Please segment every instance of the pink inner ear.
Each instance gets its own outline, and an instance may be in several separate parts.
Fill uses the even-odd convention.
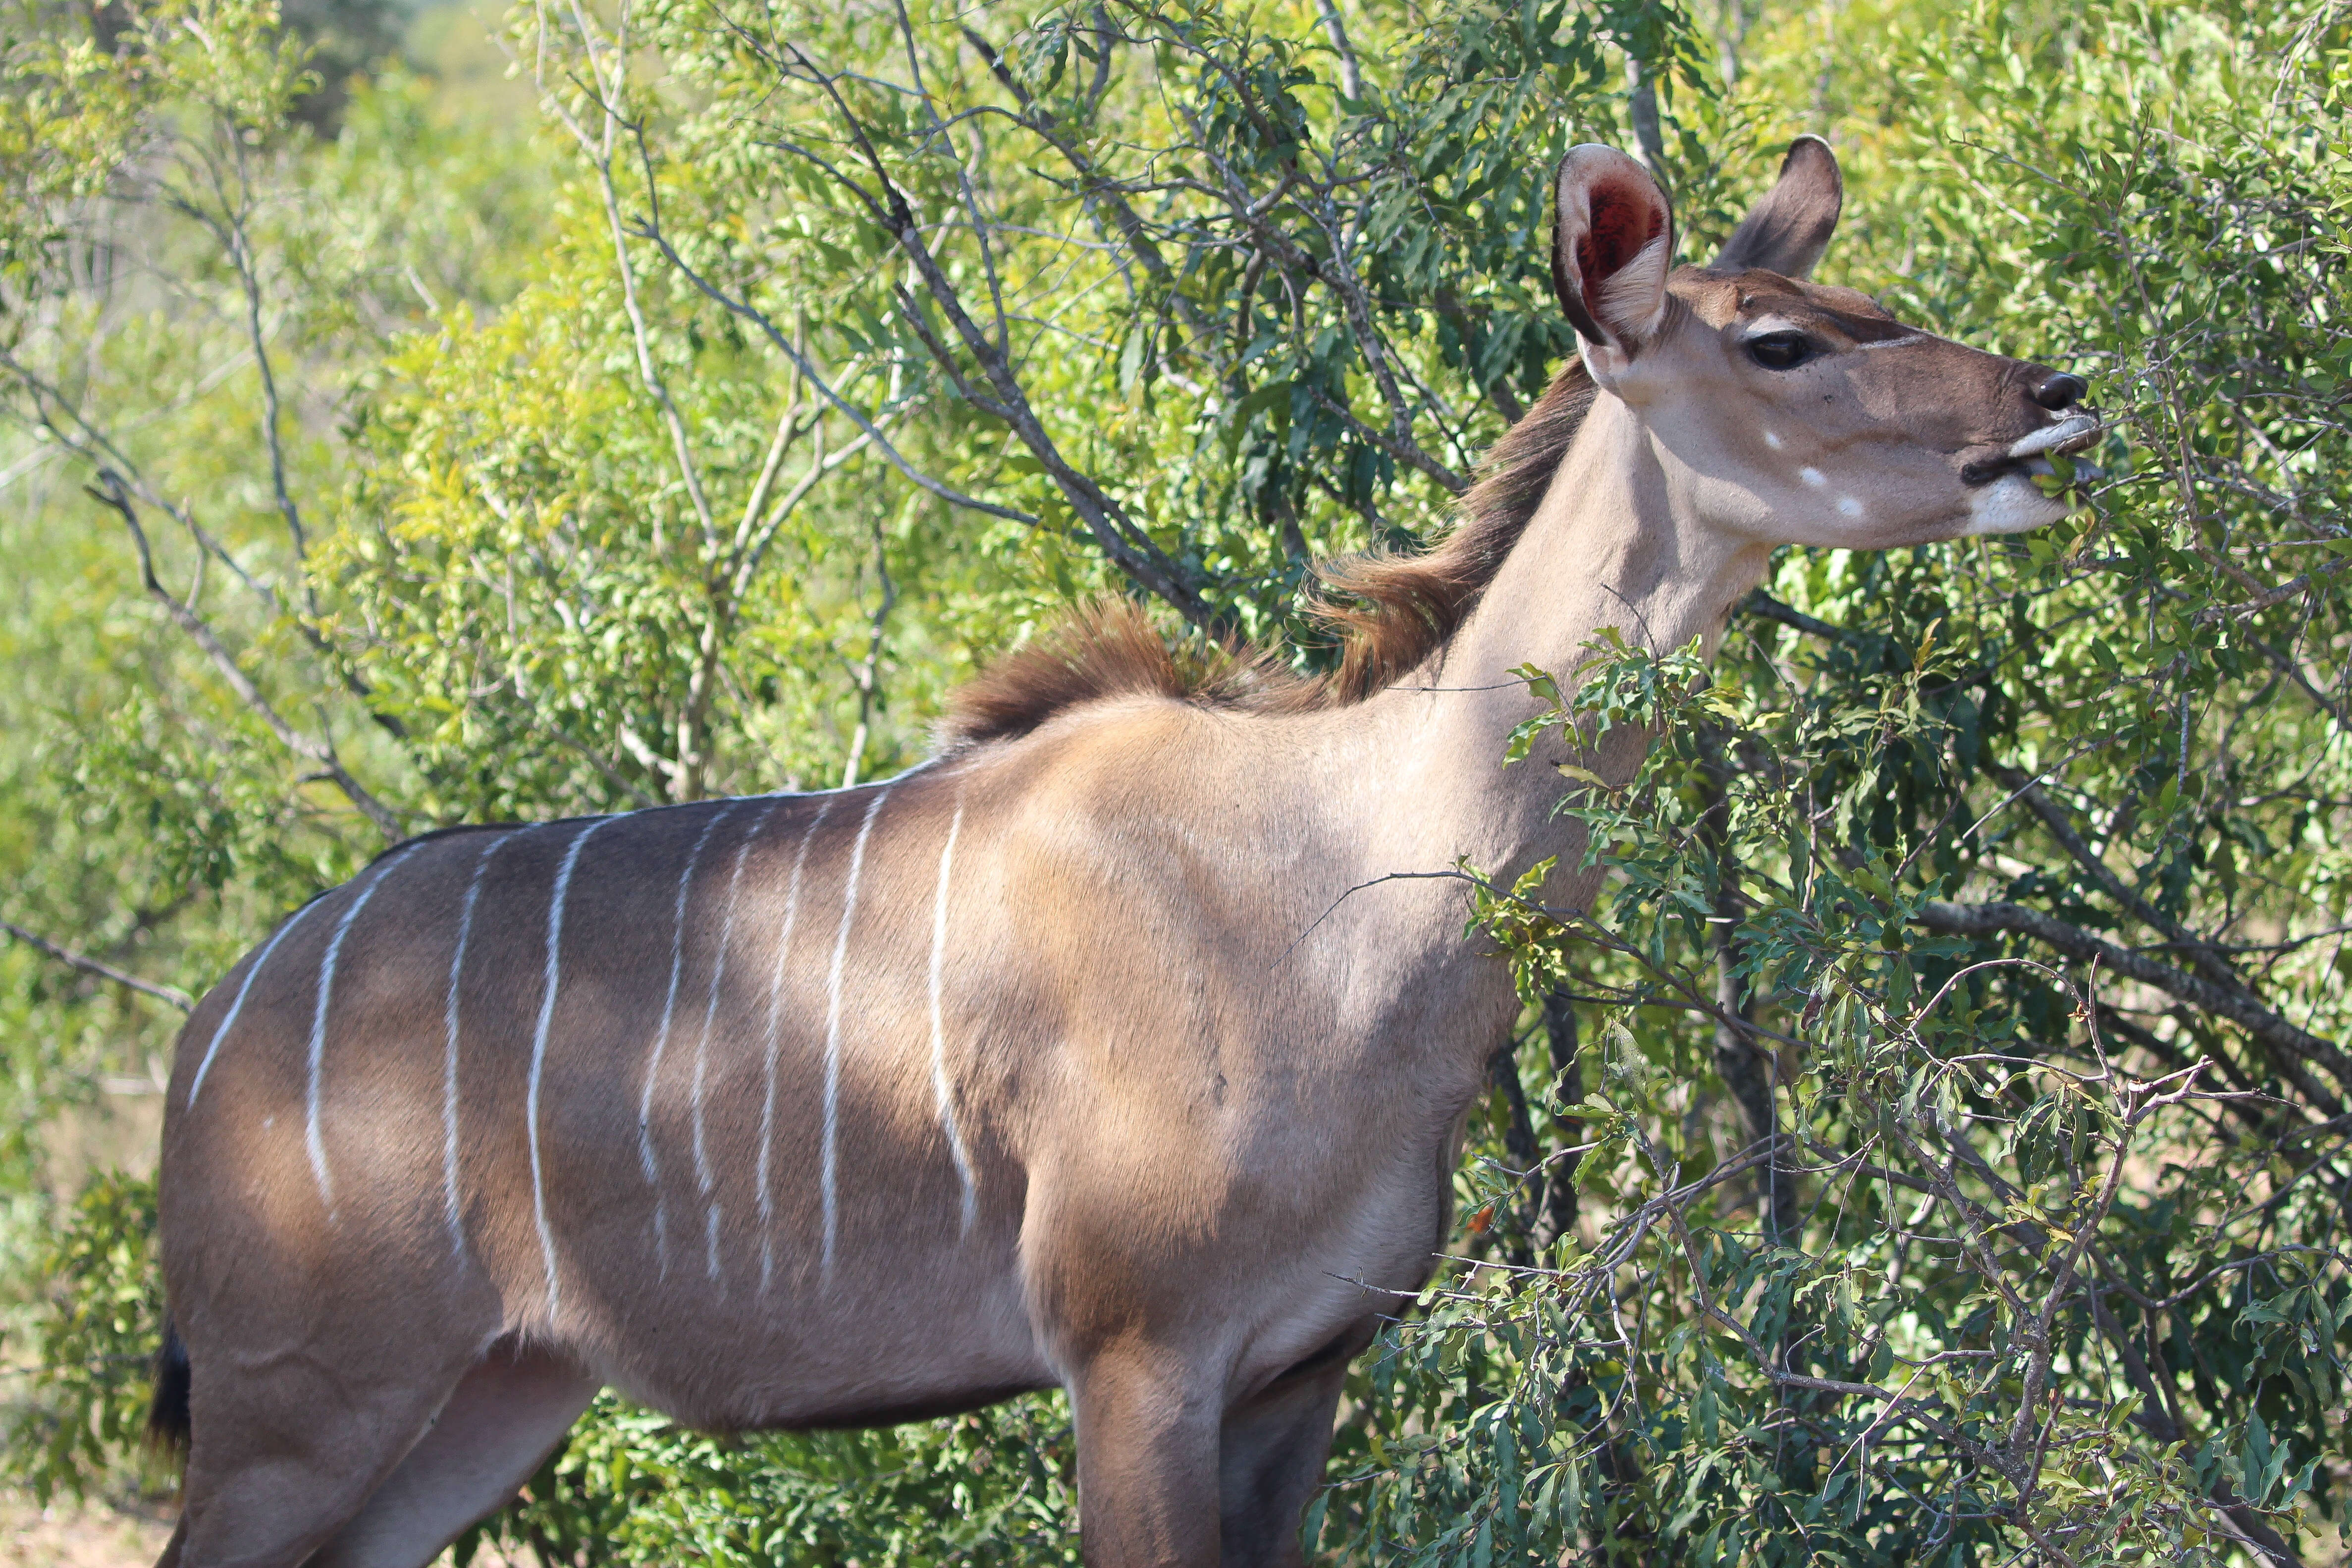
[[[1639,192],[1621,184],[1603,184],[1594,186],[1589,194],[1590,227],[1577,242],[1577,261],[1585,300],[1597,302],[1601,287],[1663,231],[1664,216]]]

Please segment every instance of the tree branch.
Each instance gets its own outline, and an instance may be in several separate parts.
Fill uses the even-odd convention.
[[[956,506],[1033,526],[1041,521],[1033,514],[987,502],[957,490],[917,469],[882,433],[878,426],[833,388],[764,312],[721,291],[691,268],[659,232],[640,224],[633,232],[655,244],[676,268],[708,297],[734,314],[752,323],[806,376],[821,395],[849,418],[901,475],[921,489]]]
[[[2200,976],[2215,985],[2243,991],[2252,996],[2252,992],[2210,944],[2147,902],[2120,879],[2074,830],[2063,809],[2042,787],[2038,780],[2015,768],[1990,762],[1985,771],[2028,806],[2064,850],[2127,912],[2184,950]]]
[[[2082,963],[2095,961],[2115,973],[2165,992],[2204,1011],[2232,1020],[2278,1054],[2322,1065],[2342,1083],[2352,1084],[2352,1064],[2335,1045],[2289,1023],[2241,990],[2221,987],[2100,939],[2078,927],[2007,900],[1964,905],[1932,900],[1922,906],[1916,922],[1936,933],[1980,938],[1999,933],[2016,933],[2032,937]],[[2344,1113],[2340,1100],[2287,1061],[2277,1063],[2328,1116]]]
[[[958,290],[929,249],[905,200],[893,185],[887,188],[889,227],[901,250],[911,259],[930,298],[946,317],[964,348],[977,363],[1003,407],[1001,414],[1048,474],[1114,563],[1149,591],[1167,602],[1194,626],[1205,629],[1214,624],[1212,611],[1178,567],[1107,492],[1070,465],[1035,414],[1008,360],[964,310]]]
[[[1799,611],[1779,600],[1760,587],[1752,591],[1738,607],[1745,612],[1785,626],[1808,635],[1833,641],[1851,641],[1854,634],[1846,629]]]
[[[2143,1396],[2131,1420],[2159,1445],[2187,1444],[2188,1436],[2174,1417],[2151,1369],[2105,1301],[2105,1287],[2085,1279],[2081,1287],[2098,1331],[2118,1355],[2128,1381]],[[2249,1542],[2284,1568],[2302,1568],[2299,1556],[2254,1510],[2237,1496],[2226,1479],[2215,1485],[2210,1499]]]
[[[1349,99],[1360,100],[1364,97],[1364,86],[1360,65],[1346,31],[1344,22],[1333,0],[1316,0],[1318,14],[1338,60],[1342,90]]]
[[[706,552],[715,553],[718,547],[717,527],[704,491],[683,418],[654,360],[649,331],[638,298],[633,264],[625,248],[629,232],[621,213],[612,166],[619,132],[625,126],[635,136],[638,127],[622,120],[617,101],[627,58],[619,39],[613,44],[615,75],[608,82],[597,37],[589,20],[575,2],[571,7],[595,84],[594,100],[603,116],[602,136],[593,135],[549,89],[542,70],[535,79],[542,99],[575,142],[596,174],[642,384],[657,406],[673,447],[673,457],[701,532]],[[658,218],[658,195],[649,153],[640,137],[637,145],[644,166],[647,200]]]
[[[169,1005],[183,1013],[193,1012],[194,999],[178,988],[146,980],[53,942],[5,919],[0,919],[0,931],[68,966],[126,987]]]
[[[97,485],[85,489],[89,496],[119,513],[131,534],[138,557],[142,585],[178,626],[198,645],[242,702],[257,715],[289,750],[318,765],[353,805],[376,826],[389,843],[406,836],[403,816],[376,798],[343,767],[330,742],[298,731],[275,709],[204,619],[190,605],[163,586],[155,574],[151,545],[123,480],[110,468],[100,468]]]

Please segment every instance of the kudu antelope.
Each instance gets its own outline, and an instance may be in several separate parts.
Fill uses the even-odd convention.
[[[1583,352],[1496,449],[1447,540],[1427,553],[1343,567],[1345,663],[1313,681],[1244,658],[1187,678],[1134,615],[1105,609],[1005,661],[960,695],[933,760],[893,780],[835,793],[707,801],[615,816],[444,832],[402,847],[289,919],[202,1002],[180,1045],[162,1155],[162,1251],[173,1323],[156,1405],[161,1429],[191,1433],[184,1514],[163,1562],[184,1568],[415,1567],[511,1494],[603,1385],[711,1429],[895,1422],[1059,1384],[1074,1401],[1086,1559],[1098,1568],[1298,1563],[1301,1509],[1319,1479],[1346,1365],[1429,1275],[1465,1115],[1518,1006],[1505,966],[1463,936],[1459,886],[1381,876],[1470,862],[1505,875],[1563,849],[1550,769],[1500,765],[1529,697],[1505,672],[1527,660],[1566,671],[1601,626],[1660,648],[1715,638],[1778,544],[1879,548],[2032,528],[2063,514],[2028,475],[2093,437],[2078,380],[1905,327],[1861,294],[1801,282],[1832,235],[1842,188],[1828,146],[1807,138],[1712,267],[1674,268],[1670,207],[1642,166],[1605,147],[1578,147],[1558,173],[1554,279]],[[1635,759],[1623,745],[1589,763],[1622,776]],[[1560,872],[1556,896],[1580,902],[1591,879]]]

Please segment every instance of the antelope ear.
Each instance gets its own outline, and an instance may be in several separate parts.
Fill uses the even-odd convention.
[[[1568,152],[1556,174],[1556,218],[1552,262],[1554,285],[1564,313],[1581,336],[1596,347],[1614,348],[1630,359],[1663,320],[1674,244],[1673,216],[1667,199],[1645,169],[1624,153],[1599,144],[1581,144]]]
[[[1810,134],[1799,137],[1790,147],[1777,183],[1729,238],[1715,265],[1723,269],[1764,268],[1795,279],[1804,278],[1819,261],[1831,239],[1842,211],[1843,180],[1835,157],[1827,142]]]

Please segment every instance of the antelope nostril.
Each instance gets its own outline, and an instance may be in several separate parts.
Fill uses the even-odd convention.
[[[2066,373],[2054,373],[2034,386],[2032,392],[2032,400],[2044,409],[2054,411],[2066,409],[2083,398],[2087,391],[2087,384],[2080,377]]]

